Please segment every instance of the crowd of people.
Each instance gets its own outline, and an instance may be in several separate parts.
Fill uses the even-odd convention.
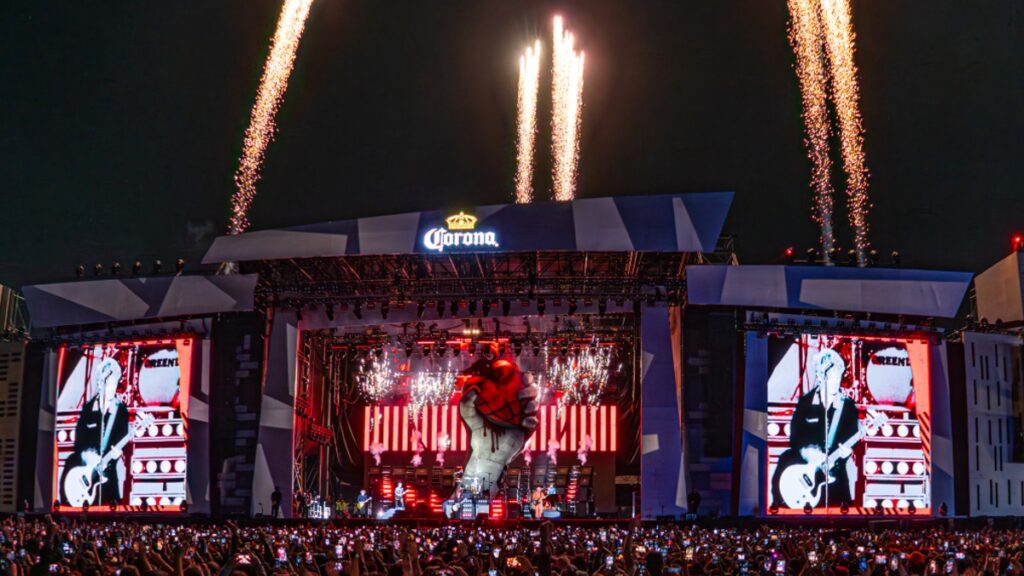
[[[991,530],[960,532],[932,529],[879,531],[831,530],[805,528],[713,529],[688,526],[553,525],[501,527],[470,524],[414,528],[391,525],[343,526],[326,524],[298,526],[264,525],[243,526],[232,522],[178,525],[124,521],[89,522],[73,518],[11,518],[2,521],[0,565],[8,575],[73,574],[87,576],[210,576],[215,575],[262,576],[267,574],[346,576],[574,576],[627,576],[769,574],[818,575],[847,574],[893,575],[1002,575],[1022,572],[1021,555],[1024,530]]]

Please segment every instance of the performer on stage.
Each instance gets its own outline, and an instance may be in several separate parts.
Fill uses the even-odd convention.
[[[545,492],[539,483],[535,488],[531,496],[530,508],[535,519],[540,519],[543,515]]]
[[[361,489],[356,499],[356,515],[366,518],[370,516],[370,512],[372,497],[368,495],[366,489]]]
[[[406,489],[400,480],[394,490],[394,508],[396,511],[401,510],[405,510],[405,504],[404,497],[406,493]]]
[[[117,398],[117,391],[122,375],[122,370],[115,358],[107,358],[101,362],[94,372],[93,380],[97,385],[96,394],[82,407],[75,429],[74,450],[64,462],[64,478],[74,468],[89,465],[107,457],[106,466],[93,472],[98,477],[99,487],[94,498],[90,495],[85,497],[85,502],[92,506],[121,501],[123,494],[123,487],[127,471],[122,451],[117,445],[129,435],[129,421],[128,408]],[[60,495],[62,504],[70,504],[72,500],[81,500],[79,496],[68,494],[62,477]]]
[[[853,503],[858,473],[858,468],[852,457],[853,449],[843,444],[858,434],[860,427],[857,407],[841,388],[842,377],[845,371],[845,364],[840,355],[832,349],[826,349],[817,356],[816,385],[799,399],[793,413],[791,422],[790,449],[781,455],[773,480],[773,493],[776,503],[782,506],[787,505],[782,496],[783,487],[779,485],[784,469],[791,465],[811,464],[816,466],[823,464],[830,455],[834,461],[829,470],[823,472],[827,486],[824,500],[812,505],[825,505],[834,506]]]

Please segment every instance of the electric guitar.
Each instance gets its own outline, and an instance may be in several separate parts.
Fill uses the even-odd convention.
[[[884,414],[874,415],[860,427],[859,431],[818,462],[791,463],[780,472],[778,483],[779,492],[786,506],[792,509],[801,509],[807,504],[816,506],[822,495],[822,489],[836,480],[831,470],[838,459],[837,453],[843,448],[849,450],[866,435],[876,430],[888,421],[888,416]]]
[[[109,480],[101,474],[117,453],[119,457],[122,449],[134,439],[138,431],[146,428],[153,423],[154,417],[150,414],[144,413],[139,415],[127,434],[101,457],[96,451],[90,450],[83,451],[80,455],[81,464],[68,470],[64,475],[63,486],[66,501],[73,507],[80,507],[87,503],[94,504],[100,486]]]
[[[356,508],[359,512],[360,511],[364,510],[372,501],[373,499],[374,498],[370,497],[365,500],[361,502],[357,502],[356,504]]]

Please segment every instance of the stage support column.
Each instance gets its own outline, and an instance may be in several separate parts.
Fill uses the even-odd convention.
[[[641,370],[642,402],[641,413],[642,427],[641,468],[641,517],[646,520],[665,515],[678,516],[685,513],[687,494],[681,426],[681,346],[677,346],[681,329],[681,310],[677,307],[643,307],[641,311]]]
[[[292,516],[292,478],[295,380],[296,376],[296,355],[299,333],[299,321],[294,314],[287,314],[275,308],[271,322],[271,331],[265,345],[265,367],[252,492],[252,513],[271,514],[271,494],[277,486],[282,492],[281,514],[285,517]]]
[[[39,386],[40,401],[38,413],[38,424],[34,491],[33,512],[49,512],[57,493],[54,485],[55,463],[55,420],[56,394],[59,362],[62,349],[47,349],[43,359],[42,376]]]

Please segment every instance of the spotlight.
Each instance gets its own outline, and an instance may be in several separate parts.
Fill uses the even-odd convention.
[[[508,316],[510,312],[511,301],[507,299],[503,299],[501,302],[503,316]]]
[[[546,306],[546,302],[543,298],[537,301],[537,310],[539,315],[543,316],[545,313]]]
[[[334,312],[334,306],[331,302],[325,306],[325,312],[326,316],[329,321],[333,321],[335,317]]]
[[[159,259],[155,259],[152,264],[152,271],[155,275],[156,274],[160,273],[162,266],[162,261]]]
[[[183,273],[185,266],[185,261],[182,257],[175,260],[175,266],[176,274],[179,274]]]
[[[850,249],[847,253],[847,263],[850,265],[857,265],[857,253],[855,249]]]
[[[818,252],[817,248],[811,247],[806,250],[806,258],[808,263],[813,263],[817,261],[818,256]]]
[[[389,314],[390,305],[388,300],[384,300],[381,305],[381,310],[380,308],[382,319],[387,319]]]
[[[132,273],[133,275],[137,275],[141,273],[142,265],[141,261],[137,260],[133,262],[132,267]]]
[[[362,302],[357,300],[354,305],[353,313],[356,318],[361,320],[363,318],[362,311]]]
[[[835,263],[838,259],[840,251],[838,247],[834,246],[828,252],[830,260]]]
[[[901,256],[898,250],[893,250],[890,255],[891,259],[891,262],[894,267],[899,267],[901,263]]]
[[[94,266],[93,270],[94,276],[98,277],[102,275],[103,271],[103,265],[98,263]]]
[[[1013,251],[1018,252],[1024,251],[1024,236],[1020,233],[1016,233],[1012,238],[1012,247]]]
[[[788,262],[792,262],[793,258],[795,254],[795,249],[791,246],[784,249],[783,254],[784,259]]]
[[[877,249],[871,249],[868,253],[868,258],[869,264],[873,266],[878,266],[880,258]]]
[[[111,274],[115,276],[119,275],[120,273],[121,268],[121,264],[116,261],[112,264],[111,269]]]
[[[84,277],[85,273],[85,269],[84,265],[79,264],[76,268],[75,273],[76,273],[76,277],[80,278]]]
[[[425,309],[425,304],[422,300],[417,302],[416,315],[418,319],[422,319]]]

